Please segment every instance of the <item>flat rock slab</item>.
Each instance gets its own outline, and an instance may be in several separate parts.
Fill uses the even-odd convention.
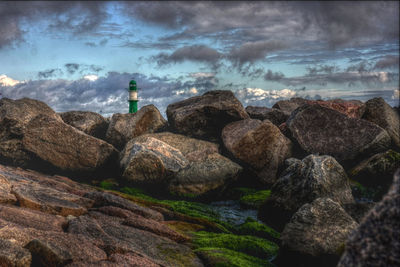
[[[0,218],[5,221],[14,223],[22,227],[27,227],[45,231],[55,231],[62,232],[65,225],[66,225],[67,221],[64,217],[55,215],[51,215],[47,213],[42,212],[26,208],[14,206],[4,205],[0,205]]]
[[[0,239],[0,266],[5,266],[26,267],[30,267],[31,265],[32,258],[31,254],[28,250],[21,247],[12,243],[12,242],[6,240]]]
[[[341,113],[331,109],[317,105],[306,105],[297,109],[292,114],[286,123],[291,133],[302,149],[308,153],[318,153],[324,155],[330,155],[334,157],[339,161],[348,161],[378,153],[388,149],[390,145],[390,138],[386,131],[377,125],[361,119],[351,118]]]
[[[75,195],[63,192],[50,188],[44,187],[35,183],[21,184],[23,183],[13,186],[12,192],[18,199],[20,206],[41,211],[46,213],[65,216],[70,215],[78,216],[87,212],[87,208],[92,207],[93,201],[89,199]]]
[[[15,196],[11,192],[11,184],[8,180],[4,175],[0,174],[0,204],[2,203],[11,204],[15,203],[17,200]]]

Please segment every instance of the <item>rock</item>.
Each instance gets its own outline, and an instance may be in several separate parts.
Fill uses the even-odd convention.
[[[0,240],[0,266],[8,266],[23,267],[27,267],[31,266],[31,262],[32,258],[30,253],[28,250],[18,246],[9,241],[1,239]]]
[[[87,134],[97,138],[104,139],[108,127],[108,123],[104,117],[97,113],[88,111],[69,111],[67,112],[59,113],[64,122]]]
[[[63,232],[63,228],[66,226],[67,222],[65,218],[60,216],[51,215],[46,213],[21,207],[13,206],[0,205],[0,219],[16,224],[22,227],[27,227],[45,231],[54,231]]]
[[[147,133],[152,133],[161,130],[166,127],[167,122],[162,116],[157,108],[153,105],[149,105],[142,107],[139,111],[134,114],[121,114],[117,113],[112,115],[106,134],[106,139],[110,144],[114,145],[117,149],[122,150],[127,142],[133,138],[141,135]]]
[[[180,170],[169,183],[168,188],[169,192],[175,195],[195,197],[206,194],[209,194],[213,192],[222,192],[228,185],[236,180],[242,170],[242,167],[223,156],[217,153],[208,154],[204,153],[201,158],[199,152],[197,155],[197,160],[193,159],[188,166]]]
[[[398,113],[389,105],[385,101],[382,97],[377,97],[369,100],[365,103],[366,107],[365,113],[364,113],[362,118],[375,124],[385,129],[391,138],[393,145],[400,149],[400,117]]]
[[[386,195],[362,220],[359,227],[351,234],[347,241],[345,250],[339,262],[338,267],[351,266],[400,266],[400,171],[397,171],[394,177],[393,183],[390,189]]]
[[[380,200],[387,191],[391,184],[393,179],[393,175],[398,168],[400,168],[400,154],[392,150],[388,150],[388,151],[377,154],[363,161],[349,171],[349,178],[356,181],[360,182],[364,186],[373,188],[375,195],[374,199]]]
[[[336,99],[324,101],[325,100],[308,100],[301,98],[292,98],[289,100],[282,100],[277,102],[273,107],[282,110],[289,117],[293,111],[299,107],[303,105],[317,105],[321,106],[335,110],[352,118],[361,118],[365,110],[365,104],[358,100],[348,100]]]
[[[282,110],[276,108],[272,108],[253,106],[247,106],[245,110],[249,114],[250,118],[255,119],[257,119],[262,121],[267,119],[273,123],[274,125],[278,126],[283,123],[288,119],[289,115],[285,114]]]
[[[114,254],[110,256],[110,261],[114,263],[118,266],[124,266],[141,267],[145,267],[143,266],[150,267],[160,267],[160,265],[155,263],[149,259],[145,257],[137,255],[133,253],[128,253],[124,254]]]
[[[358,223],[360,223],[362,219],[376,204],[375,202],[367,201],[358,201],[360,202],[342,204],[342,206],[347,213]]]
[[[78,216],[87,212],[87,208],[91,207],[93,203],[92,200],[68,193],[63,192],[34,183],[24,184],[13,185],[12,192],[18,200],[20,206],[40,211],[51,214],[64,216],[71,215]]]
[[[120,165],[123,172],[122,176],[125,181],[138,184],[148,185],[161,187],[167,183],[173,174],[177,173],[181,169],[189,163],[179,150],[171,146],[166,143],[151,137],[141,137],[129,141],[124,149],[121,153]]]
[[[117,156],[117,152],[115,148],[109,144],[101,140],[85,134],[71,126],[42,115],[39,115],[30,121],[24,134],[22,141],[24,148],[41,160],[64,171],[75,172],[91,172],[98,171],[107,167]]]
[[[372,123],[359,119],[351,118],[334,110],[317,105],[307,105],[299,108],[290,116],[286,123],[293,137],[303,149],[308,153],[317,153],[334,156],[338,161],[353,161],[359,157],[365,157],[386,150],[390,145],[390,138],[386,131]]]
[[[285,159],[291,157],[291,144],[290,140],[286,138],[274,124],[267,120],[262,122],[258,120],[251,119],[247,119],[228,124],[222,131],[222,139],[225,146],[232,155],[236,158],[250,166],[255,172],[262,183],[267,184],[271,184],[275,182],[277,173],[280,166],[282,166]]]
[[[280,262],[282,265],[291,266],[301,263],[307,266],[335,266],[339,258],[345,242],[350,233],[359,225],[345,211],[338,203],[328,198],[318,198],[311,203],[308,203],[302,206],[293,216],[290,221],[285,227],[281,235],[283,251],[281,255],[281,261],[288,261],[293,265],[286,265]],[[314,264],[319,261],[324,264]]]
[[[15,196],[11,193],[11,186],[12,186],[8,180],[4,175],[0,174],[0,204],[3,203],[14,204],[17,200]]]
[[[103,192],[89,192],[83,196],[85,197],[94,200],[94,207],[112,206],[127,210],[139,215],[145,218],[152,219],[158,221],[163,221],[163,215],[160,213],[151,209],[144,207],[138,205],[133,202],[112,194]]]
[[[196,137],[212,141],[216,141],[220,140],[221,131],[225,125],[231,122],[243,119],[249,118],[249,116],[240,102],[239,102],[231,91],[216,90],[207,92],[201,96],[197,96],[178,102],[168,105],[166,113],[170,124],[177,132],[192,137]]]
[[[309,155],[300,162],[296,162],[290,165],[281,175],[271,189],[271,195],[259,209],[258,217],[267,223],[266,224],[279,231],[283,229],[283,226],[300,207],[306,203],[310,203],[318,198],[330,198],[334,201],[340,204],[353,203],[354,201],[347,176],[342,166],[331,156],[326,156]]]

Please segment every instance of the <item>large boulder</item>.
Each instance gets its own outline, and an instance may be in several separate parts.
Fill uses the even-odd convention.
[[[366,157],[384,151],[390,147],[390,138],[386,131],[380,127],[367,121],[361,119],[351,118],[337,111],[318,105],[306,105],[296,109],[289,118],[286,123],[293,137],[298,143],[302,149],[311,154],[316,153],[334,156],[339,162],[349,162],[361,157]]]
[[[160,113],[158,109],[153,105],[148,105],[143,107],[137,112],[133,114],[123,114],[117,113],[112,115],[106,134],[106,139],[110,144],[114,145],[117,149],[122,150],[128,141],[135,137],[139,136],[146,133],[151,133],[159,131],[165,128],[167,123]]]
[[[381,127],[387,131],[392,140],[393,145],[400,149],[400,117],[398,113],[389,105],[385,101],[382,97],[378,97],[369,100],[365,103],[366,107],[365,113],[364,113],[362,118],[366,120],[376,124]]]
[[[358,100],[344,100],[340,99],[326,100],[327,101],[321,100],[309,100],[301,98],[292,98],[289,100],[282,100],[277,102],[273,107],[279,109],[284,112],[288,116],[290,116],[292,112],[302,105],[317,105],[332,109],[344,114],[350,117],[355,118],[361,118],[365,110],[365,104]]]
[[[188,166],[180,170],[170,182],[168,186],[169,192],[175,195],[195,197],[198,196],[223,191],[228,185],[236,180],[242,170],[242,167],[223,156],[217,153],[208,154],[210,153],[197,153],[196,158],[192,158],[189,162]]]
[[[276,126],[268,120],[263,121],[252,119],[247,119],[228,124],[222,131],[222,139],[225,146],[232,155],[237,159],[245,163],[252,168],[261,182],[265,184],[273,184],[276,179],[276,175],[278,171],[279,167],[283,165],[285,159],[291,157],[291,141],[282,134],[278,127]]]
[[[282,230],[284,225],[299,208],[306,203],[310,203],[318,198],[330,198],[340,204],[352,203],[354,201],[346,172],[343,168],[333,157],[325,155],[324,156],[310,155],[300,161],[296,161],[283,171],[281,175],[271,189],[271,195],[261,206],[259,210],[258,217],[275,229]]]
[[[63,122],[59,115],[42,102],[35,100],[25,98],[17,100],[2,99],[0,103],[0,162],[52,172],[79,173],[93,173],[107,168],[117,160],[117,151],[113,146],[103,141],[88,135]]]
[[[364,186],[371,188],[373,188],[374,195],[374,199],[380,200],[389,188],[393,180],[393,175],[398,168],[400,168],[400,154],[392,150],[388,150],[388,151],[377,154],[363,161],[349,171],[349,178],[360,183]]]
[[[225,125],[231,122],[243,119],[249,118],[249,116],[240,103],[231,91],[216,90],[207,92],[201,96],[192,97],[188,99],[168,105],[166,113],[170,124],[177,132],[185,135],[215,141],[220,139],[221,131]]]
[[[121,153],[120,165],[123,171],[122,177],[126,182],[161,187],[169,182],[170,178],[181,169],[188,165],[188,161],[179,150],[157,139],[150,137],[140,137],[130,140],[124,149]]]
[[[261,120],[262,121],[267,119],[271,121],[274,124],[278,126],[283,123],[288,119],[289,115],[285,114],[282,110],[275,108],[271,108],[255,106],[247,106],[245,110],[249,114],[250,118],[255,119]]]
[[[32,256],[30,252],[28,250],[14,244],[11,241],[0,239],[0,266],[10,266],[23,267],[27,267],[31,266]]]
[[[347,241],[345,251],[340,260],[338,267],[353,266],[400,266],[400,171],[397,171],[394,177],[393,183],[390,189],[386,195],[364,218],[361,222],[359,227],[352,233]]]
[[[67,112],[59,113],[64,122],[80,130],[89,135],[93,136],[97,138],[104,139],[108,127],[108,123],[104,117],[97,113],[88,111],[69,111]]]
[[[293,216],[290,221],[285,227],[281,235],[282,247],[282,251],[280,257],[280,265],[285,266],[335,266],[338,261],[344,245],[349,235],[358,225],[353,219],[338,203],[328,198],[319,198],[310,203],[303,205]]]

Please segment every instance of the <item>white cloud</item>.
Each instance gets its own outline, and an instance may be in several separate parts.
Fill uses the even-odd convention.
[[[190,88],[189,92],[192,94],[197,94],[198,92],[198,91],[195,87],[191,87],[193,88]]]
[[[13,79],[3,74],[4,75],[0,75],[0,86],[13,86],[17,84],[22,83],[20,81],[16,80]]]
[[[96,81],[99,77],[96,75],[92,75],[94,74],[90,75],[87,75],[83,77],[85,79],[91,81]]]
[[[189,77],[196,78],[211,78],[215,76],[215,73],[205,72],[194,72],[196,73],[191,73],[190,72]]]

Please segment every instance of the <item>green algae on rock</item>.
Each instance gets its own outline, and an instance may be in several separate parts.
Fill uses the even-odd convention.
[[[260,237],[276,242],[278,241],[280,237],[280,233],[276,231],[270,227],[255,220],[249,217],[248,217],[245,222],[238,227],[238,233],[242,235],[250,235],[258,237]]]
[[[253,193],[247,194],[241,197],[239,201],[241,205],[245,206],[243,207],[258,209],[265,200],[270,196],[271,190],[261,190]]]

